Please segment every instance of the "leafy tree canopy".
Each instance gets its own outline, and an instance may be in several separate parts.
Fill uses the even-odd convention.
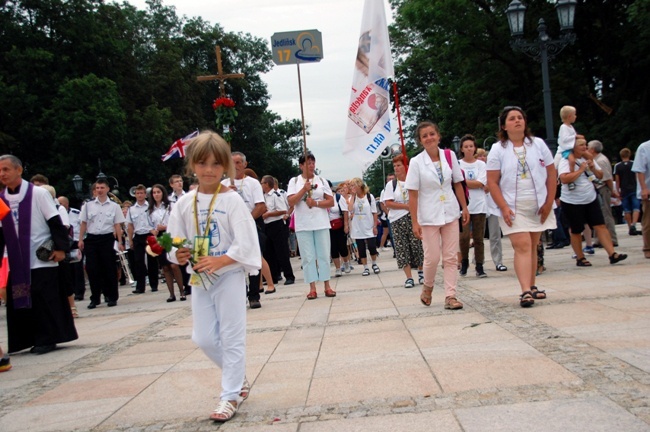
[[[269,94],[260,76],[272,67],[271,54],[265,40],[246,34],[225,32],[222,27],[197,17],[178,17],[174,8],[165,6],[161,0],[149,0],[147,10],[139,10],[127,3],[108,3],[102,0],[14,0],[0,3],[0,154],[11,153],[23,160],[28,176],[44,173],[61,194],[73,194],[71,178],[78,173],[88,183],[94,181],[100,167],[105,174],[119,179],[121,199],[128,198],[127,189],[137,183],[166,185],[169,175],[181,172],[182,159],[162,163],[160,157],[175,140],[195,130],[214,127],[213,101],[219,94],[217,82],[197,82],[196,76],[212,74],[216,71],[215,45],[221,45],[224,71],[247,74],[245,80],[226,80],[226,94],[236,102],[238,113],[232,149],[244,152],[259,175],[272,174],[285,183],[298,169],[293,163],[300,151],[300,123],[295,120],[283,121],[268,109]]]
[[[545,137],[541,68],[535,61],[510,49],[510,33],[505,13],[510,0],[390,0],[396,20],[390,29],[403,114],[411,125],[426,119],[439,123],[443,137],[442,146],[450,147],[453,136],[471,133],[477,137],[479,146],[489,147],[498,128],[497,117],[500,109],[507,105],[520,105],[527,111],[530,129],[538,136]],[[650,137],[650,96],[646,77],[650,75],[650,0],[578,0],[575,22],[576,43],[568,47],[549,63],[555,135],[560,124],[559,111],[563,105],[574,105],[579,113],[575,128],[588,138],[601,140],[610,159],[617,159],[621,147],[635,148]],[[531,41],[537,37],[537,22],[541,17],[547,22],[549,35],[558,38],[560,31],[553,2],[545,0],[526,0],[526,38]]]

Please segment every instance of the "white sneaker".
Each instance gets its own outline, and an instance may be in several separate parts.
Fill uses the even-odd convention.
[[[344,267],[344,271],[347,275],[348,274],[351,272],[352,268],[352,266],[348,266]]]
[[[337,268],[335,272],[335,277],[341,277],[342,275],[342,270],[339,268]]]
[[[383,248],[380,250],[384,251],[388,251],[392,249],[389,247],[382,247]]]

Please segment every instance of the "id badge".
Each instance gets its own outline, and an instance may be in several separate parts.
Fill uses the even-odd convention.
[[[200,257],[204,256],[208,256],[210,247],[210,238],[206,236],[195,236],[192,248],[193,261],[197,262]],[[190,281],[190,285],[195,286],[200,286],[204,284],[201,277],[197,272],[191,275]]]
[[[201,286],[201,278],[198,274],[194,273],[196,274],[192,274],[190,278],[190,285],[196,287]]]
[[[210,237],[206,236],[195,236],[194,238],[192,255],[194,261],[198,261],[199,257],[208,256],[210,248]]]

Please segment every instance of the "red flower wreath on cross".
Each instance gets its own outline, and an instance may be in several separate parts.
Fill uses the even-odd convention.
[[[218,131],[222,131],[223,137],[226,141],[230,143],[232,138],[232,132],[233,128],[232,125],[238,115],[238,113],[235,107],[235,102],[231,99],[227,97],[218,97],[212,104],[215,114],[215,123]]]

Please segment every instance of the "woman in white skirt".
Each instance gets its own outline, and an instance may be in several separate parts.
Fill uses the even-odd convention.
[[[509,236],[514,252],[514,266],[521,289],[520,307],[531,307],[534,303],[534,299],[545,299],[547,294],[535,286],[535,280],[537,265],[537,246],[542,232],[557,227],[552,207],[555,195],[557,174],[553,161],[553,156],[543,140],[532,136],[527,126],[527,117],[522,108],[511,106],[504,108],[499,117],[500,129],[498,133],[499,142],[495,143],[489,153],[487,165],[487,174],[488,186],[496,208],[491,208],[489,213],[499,215],[499,223],[504,235]]]

